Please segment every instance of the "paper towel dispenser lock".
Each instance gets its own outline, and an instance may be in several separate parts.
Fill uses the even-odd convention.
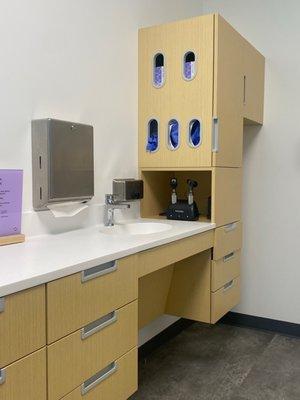
[[[36,211],[43,210],[47,210],[47,206],[59,203],[74,202],[85,202],[91,199],[94,195],[94,166],[93,143],[93,126],[48,118],[47,119],[32,120],[32,160],[33,182],[33,206]]]

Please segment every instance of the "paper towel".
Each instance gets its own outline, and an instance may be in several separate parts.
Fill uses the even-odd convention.
[[[72,217],[76,215],[88,207],[89,206],[85,203],[81,202],[66,202],[62,203],[57,203],[49,205],[47,207],[52,213],[56,218],[67,217]]]

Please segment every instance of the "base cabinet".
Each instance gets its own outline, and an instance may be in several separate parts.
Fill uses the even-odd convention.
[[[62,400],[82,400],[83,398],[86,400],[126,400],[137,390],[138,384],[137,348],[135,348],[114,362],[110,364],[104,369],[83,383],[73,391],[63,398]]]
[[[44,348],[0,370],[0,400],[47,400],[46,381],[46,349]]]

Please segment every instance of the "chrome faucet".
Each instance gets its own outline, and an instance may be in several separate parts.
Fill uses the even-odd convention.
[[[105,217],[105,226],[114,226],[115,222],[114,221],[114,210],[117,209],[125,209],[130,208],[130,204],[122,202],[123,201],[118,200],[117,196],[116,196],[112,194],[106,194],[105,197],[106,219]]]

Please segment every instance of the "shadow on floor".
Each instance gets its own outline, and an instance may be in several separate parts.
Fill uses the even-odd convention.
[[[263,331],[220,324],[216,325],[206,325],[195,323],[164,345],[158,348],[139,364],[139,391],[129,399],[132,400],[266,400],[300,400],[300,339]]]

